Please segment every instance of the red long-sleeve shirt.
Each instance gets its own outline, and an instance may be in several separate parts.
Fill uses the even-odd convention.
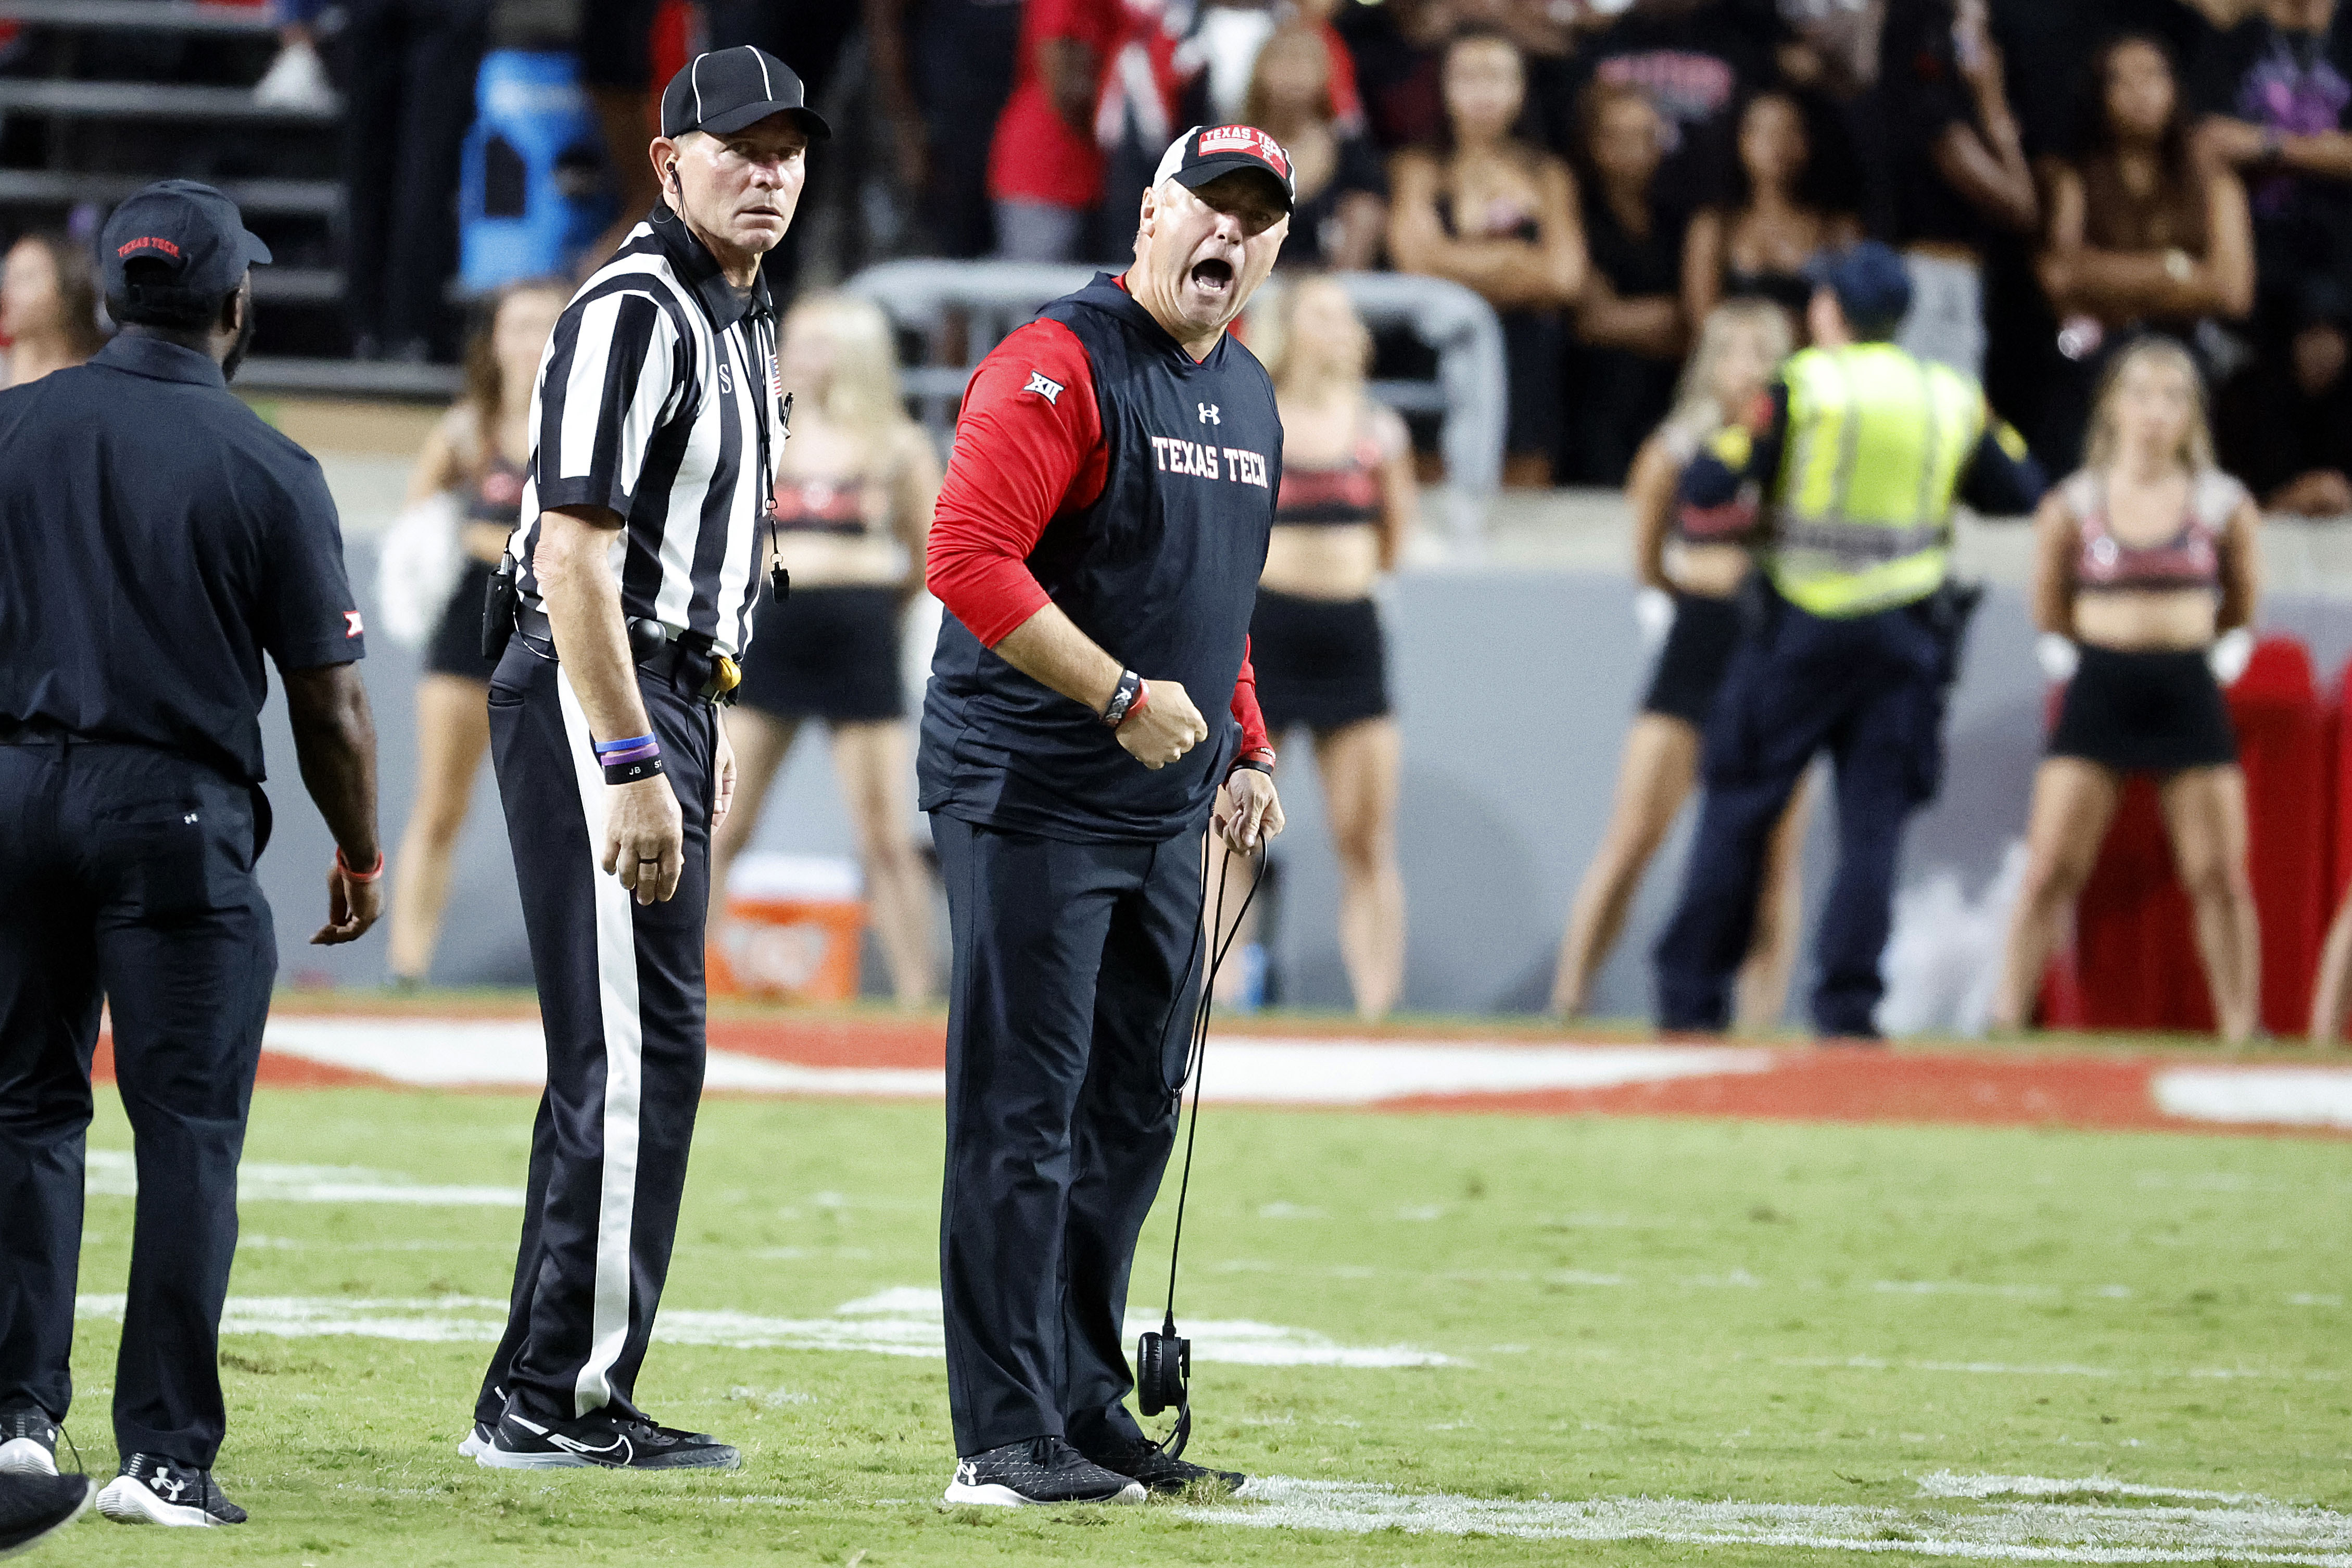
[[[927,585],[983,646],[992,647],[1051,601],[1026,562],[1055,516],[1086,509],[1101,495],[1108,459],[1089,357],[1076,334],[1058,321],[1042,319],[1021,327],[981,363],[967,388],[929,541]],[[1258,703],[1246,641],[1229,710],[1242,729],[1240,757],[1272,753],[1271,743]]]

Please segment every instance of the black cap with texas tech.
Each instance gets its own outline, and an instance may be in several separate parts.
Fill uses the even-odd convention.
[[[244,226],[238,207],[219,190],[193,181],[172,179],[148,184],[117,206],[101,231],[99,258],[102,289],[108,298],[168,306],[215,304],[237,289],[250,265],[269,263],[272,253]],[[134,284],[128,268],[134,263],[146,263]]]
[[[753,46],[744,45],[698,55],[673,77],[664,92],[661,106],[661,134],[673,139],[695,130],[717,135],[728,135],[776,113],[789,113],[811,139],[830,138],[830,127],[823,118],[806,107],[803,83],[782,60]]]
[[[1295,206],[1296,184],[1291,159],[1272,136],[1254,127],[1239,124],[1191,128],[1169,146],[1154,174],[1153,185],[1171,178],[1194,190],[1232,171],[1247,170],[1268,175],[1278,185],[1286,211]]]

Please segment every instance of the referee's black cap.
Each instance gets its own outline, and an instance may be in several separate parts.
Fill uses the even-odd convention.
[[[219,190],[195,182],[173,178],[146,185],[115,208],[102,230],[99,249],[102,288],[109,299],[127,300],[131,297],[128,268],[133,262],[152,262],[139,284],[140,297],[167,303],[215,303],[237,289],[249,266],[271,262],[271,253],[263,242],[245,228],[238,207]]]
[[[674,76],[664,91],[661,106],[661,134],[671,139],[697,130],[720,136],[731,133],[777,113],[789,113],[811,139],[826,139],[832,134],[827,121],[805,105],[805,89],[799,76],[776,58],[753,46],[746,45],[698,54]]]
[[[1171,178],[1191,189],[1197,189],[1229,173],[1246,169],[1267,176],[1279,187],[1286,211],[1295,206],[1296,184],[1291,159],[1270,134],[1251,126],[1235,124],[1191,128],[1169,146],[1154,175],[1153,185]]]

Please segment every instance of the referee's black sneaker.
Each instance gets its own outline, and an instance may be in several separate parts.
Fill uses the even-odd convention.
[[[1153,1493],[1178,1494],[1202,1483],[1229,1495],[1240,1493],[1248,1482],[1245,1474],[1212,1469],[1169,1455],[1160,1446],[1139,1436],[1128,1445],[1109,1452],[1091,1454],[1087,1457],[1104,1468],[1136,1480]]]
[[[708,1435],[669,1428],[638,1416],[619,1417],[603,1411],[569,1422],[541,1423],[520,1414],[510,1404],[486,1444],[474,1454],[478,1466],[495,1468],[534,1469],[595,1467],[642,1470],[680,1468],[740,1468],[740,1452]]]
[[[240,1524],[247,1521],[247,1511],[225,1497],[215,1483],[210,1469],[199,1469],[145,1454],[132,1454],[124,1463],[121,1473],[98,1494],[97,1508],[103,1516],[117,1522],[201,1527]]]
[[[59,1438],[59,1427],[37,1405],[0,1413],[0,1475],[56,1475],[55,1450]]]
[[[1146,1499],[1145,1488],[1134,1479],[1095,1464],[1058,1436],[1042,1436],[1003,1446],[960,1459],[943,1500],[948,1504],[1012,1507],[1078,1503],[1139,1503]]]
[[[39,1472],[15,1472],[0,1481],[0,1558],[25,1549],[79,1518],[90,1507],[97,1489],[89,1478],[79,1474],[63,1477]]]

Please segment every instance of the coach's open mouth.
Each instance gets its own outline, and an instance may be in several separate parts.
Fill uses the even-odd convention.
[[[1221,258],[1206,258],[1195,264],[1190,275],[1192,284],[1209,293],[1222,295],[1233,286],[1234,279],[1234,268],[1230,263]]]

